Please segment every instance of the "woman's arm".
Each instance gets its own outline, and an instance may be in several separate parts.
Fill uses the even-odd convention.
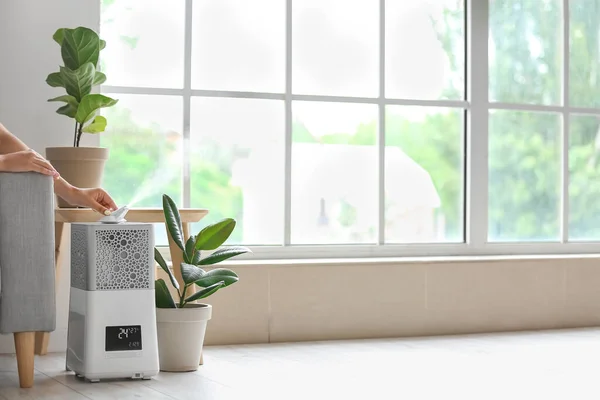
[[[99,188],[87,189],[80,189],[70,184],[58,174],[52,165],[43,157],[31,149],[15,136],[11,133],[0,122],[0,171],[13,171],[17,172],[34,171],[55,177],[54,190],[56,194],[70,203],[85,207],[89,207],[104,214],[108,211],[109,213],[117,208],[111,197],[103,190]]]
[[[29,147],[19,139],[11,133],[0,123],[0,155],[5,155],[22,152],[30,151]],[[54,188],[55,186],[55,193],[61,197],[68,196],[74,189],[74,187],[61,177],[56,172],[49,162],[46,168],[47,168],[56,173],[55,176],[56,178]],[[0,165],[3,163],[0,159]]]

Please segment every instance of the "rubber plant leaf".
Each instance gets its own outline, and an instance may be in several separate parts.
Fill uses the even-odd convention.
[[[191,284],[202,278],[206,273],[206,272],[199,267],[189,264],[185,263],[181,263],[181,272],[183,280],[186,284]]]
[[[155,304],[157,308],[176,308],[176,305],[172,297],[164,280],[163,279],[159,279],[155,281]]]
[[[228,259],[242,254],[252,252],[248,248],[241,246],[232,246],[217,250],[210,255],[200,261],[197,265],[207,265],[216,264]]]
[[[196,249],[201,250],[212,250],[216,249],[224,243],[229,237],[233,231],[236,225],[236,221],[231,218],[227,218],[207,226],[198,233],[196,241]]]
[[[159,265],[168,276],[172,284],[175,288],[175,289],[179,290],[180,287],[178,282],[171,271],[168,267],[167,264],[158,249],[155,248],[154,251],[155,259]]]
[[[192,260],[195,255],[195,236],[191,235],[188,239],[185,246],[184,257],[184,261],[189,264],[193,264]]]
[[[163,197],[163,210],[167,227],[171,237],[178,247],[184,252],[184,247],[182,231],[183,231],[182,227],[181,218],[178,210],[176,205],[172,199],[168,195],[164,194]]]
[[[217,268],[207,272],[199,279],[195,280],[195,284],[199,286],[204,288],[209,287],[218,282],[224,282],[224,287],[228,286],[239,281],[239,277],[235,272],[228,269],[221,268]]]
[[[185,299],[186,302],[189,302],[205,298],[213,294],[221,288],[224,284],[224,282],[219,282],[212,285],[197,292]]]

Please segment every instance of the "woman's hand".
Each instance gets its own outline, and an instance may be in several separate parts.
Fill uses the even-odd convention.
[[[83,189],[73,187],[66,193],[61,195],[65,201],[77,206],[90,208],[104,215],[109,215],[105,212],[110,212],[115,211],[118,207],[107,192],[100,188]]]
[[[52,176],[57,180],[60,176],[58,173],[50,163],[42,156],[33,150],[29,149],[29,150],[20,151],[6,154],[0,154],[0,171],[9,172],[37,172],[46,175]]]

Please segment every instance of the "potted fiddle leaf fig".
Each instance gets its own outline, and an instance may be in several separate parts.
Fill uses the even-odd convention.
[[[155,299],[160,367],[161,371],[181,372],[197,370],[200,363],[207,324],[213,314],[211,304],[196,303],[197,300],[205,299],[221,289],[238,282],[239,278],[234,271],[224,268],[213,268],[207,271],[203,267],[209,267],[236,256],[250,252],[248,248],[241,246],[230,246],[220,247],[230,236],[236,225],[236,221],[230,217],[205,227],[196,235],[184,238],[180,214],[175,203],[168,195],[163,194],[163,208],[168,234],[181,251],[184,262],[172,268],[179,268],[184,284],[182,288],[159,251],[155,247],[155,260],[166,274],[176,294],[174,299],[164,279],[155,280]],[[203,251],[212,251],[211,255],[201,256]],[[197,289],[194,293],[191,288]]]
[[[95,134],[103,132],[107,125],[107,119],[98,113],[100,109],[113,106],[119,101],[101,94],[92,93],[94,87],[106,82],[106,75],[98,70],[100,51],[105,48],[106,44],[95,31],[84,27],[58,29],[53,36],[54,41],[60,46],[61,55],[64,65],[60,66],[59,71],[49,74],[46,81],[49,86],[56,88],[62,88],[66,93],[48,100],[50,102],[61,102],[65,104],[55,111],[73,120],[74,126],[73,146],[67,147],[46,147],[46,157],[61,175],[72,184],[78,187],[97,187],[101,185],[105,164],[108,157],[108,149],[99,147],[80,147],[80,141],[83,134]],[[58,196],[57,201],[59,207],[73,207]]]

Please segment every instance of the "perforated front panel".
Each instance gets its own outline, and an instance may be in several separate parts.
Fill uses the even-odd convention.
[[[71,242],[71,286],[83,290],[87,290],[87,272],[88,252],[87,229],[83,226],[74,224],[72,225]]]
[[[117,290],[140,289],[151,289],[150,268],[149,262],[151,249],[149,230],[137,229],[104,229],[96,231],[96,290]]]

